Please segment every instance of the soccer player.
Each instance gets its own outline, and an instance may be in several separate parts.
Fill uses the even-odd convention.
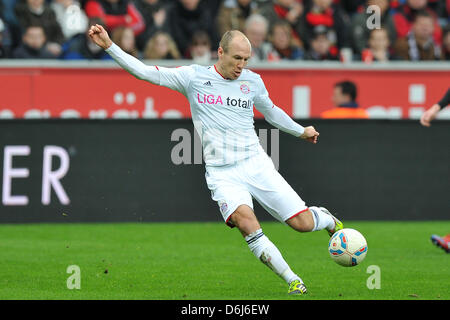
[[[431,121],[437,116],[438,112],[446,107],[450,104],[450,87],[446,93],[439,102],[433,105],[426,111],[422,115],[420,121],[422,125],[428,127],[431,125]],[[441,237],[437,235],[432,235],[431,238],[432,243],[446,251],[448,253],[450,253],[450,233],[444,237]]]
[[[446,106],[450,104],[450,88],[449,88],[446,93],[439,102],[433,105],[427,110],[422,114],[420,121],[423,126],[429,127],[431,124],[430,122],[435,118],[440,110],[445,108]]]
[[[277,248],[263,232],[253,210],[252,197],[256,199],[270,214],[283,223],[300,232],[306,232],[326,229],[330,235],[343,228],[343,224],[324,207],[308,206],[276,170],[273,163],[260,144],[253,125],[253,106],[262,113],[267,121],[281,130],[312,143],[317,143],[319,134],[313,126],[303,127],[292,120],[284,111],[273,104],[262,80],[259,75],[245,68],[251,55],[251,44],[243,33],[235,30],[226,32],[221,39],[218,50],[218,62],[210,67],[194,65],[171,68],[146,65],[137,59],[127,54],[111,41],[105,29],[98,24],[90,27],[89,34],[93,41],[111,55],[120,66],[137,78],[181,92],[189,100],[194,126],[201,139],[206,170],[206,181],[213,200],[217,202],[225,223],[229,226],[238,228],[254,255],[275,273],[288,283],[288,294],[304,294],[308,291],[301,278],[293,272]]]

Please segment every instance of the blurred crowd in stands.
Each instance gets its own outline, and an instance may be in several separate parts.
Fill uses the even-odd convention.
[[[196,63],[205,64],[216,58],[216,50],[221,36],[226,30],[237,29],[245,33],[252,44],[252,60],[263,61],[296,60],[348,60],[369,62],[398,60],[421,61],[450,60],[450,0],[79,0],[0,0],[0,58],[45,59],[72,59],[103,60],[110,59],[109,55],[93,43],[86,34],[90,25],[101,24],[107,29],[113,41],[125,51],[140,59],[193,59]]]

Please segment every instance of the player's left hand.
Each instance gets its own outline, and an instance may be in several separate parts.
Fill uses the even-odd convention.
[[[305,127],[305,131],[304,132],[300,137],[300,138],[315,144],[318,142],[318,138],[319,134],[312,125],[307,127]]]
[[[431,121],[436,117],[440,109],[440,106],[437,104],[435,104],[423,113],[421,117],[420,122],[423,126],[429,127],[431,125]]]

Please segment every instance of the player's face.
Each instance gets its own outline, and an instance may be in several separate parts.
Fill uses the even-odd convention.
[[[231,40],[227,53],[221,48],[219,48],[219,61],[224,77],[230,79],[234,80],[238,78],[247,64],[250,58],[251,54],[251,48],[249,43],[246,38],[237,37]]]

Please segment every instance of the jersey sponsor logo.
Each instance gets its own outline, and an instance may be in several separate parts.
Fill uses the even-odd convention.
[[[197,93],[197,102],[203,104],[224,104],[221,96],[219,94],[216,98],[216,96],[212,94],[206,94],[200,95],[202,94]]]
[[[222,98],[222,96],[220,95],[216,96],[212,94],[203,94],[197,93],[197,102],[200,104],[218,104],[247,109],[251,109],[253,105],[252,100],[250,99],[235,98],[227,97]]]
[[[207,86],[212,87],[212,85],[210,81],[208,81],[203,84],[203,85]]]

